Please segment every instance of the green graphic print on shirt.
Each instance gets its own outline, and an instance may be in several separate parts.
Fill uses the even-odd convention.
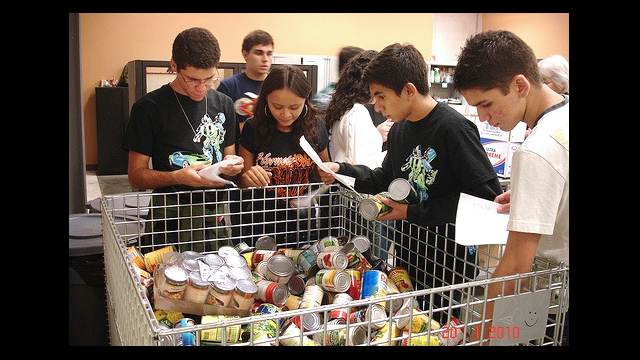
[[[408,180],[411,185],[418,193],[421,202],[428,199],[428,185],[432,185],[434,183],[438,170],[433,169],[430,163],[436,156],[436,151],[429,147],[422,154],[420,145],[418,145],[413,150],[410,156],[405,160],[407,161],[401,168],[402,171],[410,170],[407,181]]]

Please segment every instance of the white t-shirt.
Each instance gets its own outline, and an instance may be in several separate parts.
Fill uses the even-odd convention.
[[[539,256],[569,265],[569,109],[568,96],[565,101],[552,107],[543,113],[531,133],[514,155],[511,173],[511,197],[510,214],[507,230],[540,234],[542,235],[536,251]]]
[[[357,164],[367,165],[371,169],[381,166],[384,156],[387,152],[382,152],[382,137],[374,125],[367,109],[364,105],[355,103],[352,108],[343,115],[339,121],[333,124],[331,131],[329,145],[330,153],[333,161],[338,162],[344,162],[347,156]]]

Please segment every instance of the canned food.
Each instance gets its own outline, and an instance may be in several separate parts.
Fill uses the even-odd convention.
[[[385,310],[383,306],[379,304],[369,304],[369,305],[365,312],[365,321],[368,322],[371,320],[371,325],[372,329],[380,329],[387,324],[387,315]]]
[[[398,178],[393,180],[390,184],[388,188],[389,197],[393,200],[397,202],[405,203],[410,204],[415,204],[420,202],[418,195],[416,191],[411,185],[408,180],[402,178]]]
[[[288,289],[285,285],[275,282],[267,280],[261,280],[256,283],[257,287],[257,291],[254,297],[259,301],[271,303],[277,305],[283,305],[286,301],[289,295]]]
[[[361,252],[354,248],[354,249],[347,254],[348,263],[347,267],[355,269],[362,273],[372,269],[372,267],[368,260],[363,256]]]
[[[411,330],[412,333],[418,333],[440,329],[440,324],[435,320],[431,319],[425,314],[416,309],[411,306],[411,302],[409,301],[402,306],[394,316],[397,320],[398,327],[403,330],[407,331]],[[411,310],[413,311],[413,316],[404,316],[410,314]],[[411,317],[411,323],[408,322]]]
[[[258,303],[254,304],[254,305],[251,311],[252,315],[273,314],[280,314],[283,310],[278,306],[274,304],[266,302],[263,302],[258,304]],[[283,324],[285,319],[280,317],[279,321],[281,326]]]
[[[366,236],[362,235],[357,235],[352,238],[350,242],[353,243],[354,246],[359,252],[364,253],[370,248],[370,241]]]
[[[320,269],[336,269],[343,270],[347,268],[348,262],[348,258],[346,254],[340,251],[323,251],[318,254],[316,259],[316,263]]]
[[[229,275],[232,278],[236,280],[249,279],[251,278],[251,271],[245,266],[241,267],[228,267]]]
[[[353,269],[347,269],[345,270],[350,277],[350,285],[346,293],[353,299],[360,299],[361,283],[361,272],[357,270]]]
[[[247,310],[251,308],[254,302],[254,297],[257,291],[257,287],[254,281],[250,279],[241,279],[236,281],[236,286],[233,293],[233,299],[232,306],[242,310]]]
[[[404,331],[402,336],[407,337],[402,339],[399,345],[401,346],[440,346],[440,341],[439,337],[434,334],[427,334],[416,336],[412,336],[408,331]],[[409,338],[411,338],[411,344],[409,345]]]
[[[218,250],[218,255],[226,259],[227,258],[231,256],[240,256],[239,252],[233,247],[232,246],[224,245],[226,246],[221,246]]]
[[[266,278],[273,281],[278,282],[282,284],[286,284],[291,277],[294,270],[294,265],[292,261],[286,256],[279,252],[271,256],[267,261],[267,270],[268,270]]]
[[[314,341],[327,346],[355,346],[365,344],[367,340],[367,331],[364,327],[356,326],[349,327],[349,330],[347,334],[347,328],[335,323],[328,323],[326,337],[324,336],[323,332],[313,334]]]
[[[364,299],[372,297],[380,297],[388,295],[388,288],[386,283],[387,277],[382,271],[376,270],[369,270],[363,274],[362,281],[362,287],[360,297],[360,299]]]
[[[326,236],[318,241],[317,243],[319,251],[317,252],[334,250],[340,246],[339,240],[337,237],[331,236]]]
[[[299,249],[280,249],[279,251],[281,252],[290,259],[291,259],[294,264],[297,264],[298,259],[299,255],[305,250]]]
[[[247,261],[246,260],[243,256],[239,255],[229,255],[225,258],[225,262],[227,266],[232,267],[247,267],[248,265]]]
[[[264,235],[257,239],[255,247],[256,250],[270,250],[274,251],[277,249],[277,245],[276,240],[272,236]]]
[[[343,270],[333,269],[322,269],[317,272],[315,279],[316,284],[320,286],[325,290],[336,292],[346,292],[351,285],[351,276],[347,272]]]
[[[231,300],[232,292],[236,286],[236,280],[229,278],[224,278],[216,281],[212,281],[207,298],[205,302],[211,305],[216,305],[224,307],[228,306]]]
[[[358,208],[361,215],[367,220],[372,221],[383,214],[391,210],[391,207],[384,203],[381,199],[384,197],[389,199],[388,192],[383,192],[372,196],[361,201]]]
[[[153,272],[159,263],[162,263],[163,259],[163,254],[170,251],[175,251],[175,248],[172,246],[168,246],[148,253],[144,255],[145,267],[149,272],[153,273]]]
[[[388,271],[389,277],[398,288],[399,292],[403,293],[405,292],[414,291],[413,286],[406,268],[402,267],[395,267]]]
[[[195,331],[193,332],[188,332],[177,334],[175,336],[176,344],[179,346],[197,346],[196,339],[196,335]],[[196,325],[196,323],[193,319],[187,318],[182,318],[174,324],[173,328],[181,328],[188,327]]]
[[[314,331],[319,329],[322,327],[323,323],[321,315],[317,312],[311,312],[313,313],[308,313],[300,315],[297,321],[299,322],[298,326],[302,328],[306,331]]]
[[[395,312],[399,310],[402,306],[404,302],[402,298],[397,298],[386,302],[385,307],[388,313],[389,312]],[[400,292],[397,287],[393,282],[394,281],[388,281],[387,283],[388,293],[387,295],[399,294]]]
[[[292,295],[290,295],[284,305],[282,310],[288,311],[298,309],[302,299],[300,296]]]
[[[276,337],[276,333],[277,325],[274,321],[269,319],[270,320],[266,320],[253,323],[253,343],[260,342],[262,343],[256,345],[267,346],[272,345],[272,342],[261,342],[268,339],[272,339]],[[251,340],[251,324],[248,324],[241,336],[243,342],[247,342]],[[252,314],[255,315],[261,315],[259,314]]]
[[[308,276],[314,276],[318,269],[319,269],[316,263],[317,258],[317,254],[310,250],[304,250],[298,257],[298,267]]]
[[[210,285],[208,281],[201,279],[199,272],[193,272],[189,274],[189,280],[186,285],[184,293],[183,300],[195,303],[205,303],[208,295]]]
[[[272,256],[277,253],[279,252],[275,250],[256,250],[255,252],[254,250],[252,257],[252,261],[251,261],[254,267],[259,263],[262,261],[267,260]]]
[[[251,247],[243,241],[240,242],[234,246],[234,248],[238,253],[242,255],[243,254],[251,251]]]
[[[217,268],[225,264],[225,260],[220,255],[216,254],[206,254],[201,260],[211,268]]]
[[[199,261],[195,259],[183,259],[180,264],[181,267],[188,272],[194,272],[199,271]]]
[[[291,294],[296,295],[301,295],[304,293],[305,287],[305,283],[303,277],[300,275],[292,275],[288,282],[287,283],[288,288]]]
[[[333,321],[333,323],[338,324],[346,324],[348,317],[348,306],[347,307],[338,309],[332,310],[329,315],[329,321]],[[353,300],[351,296],[346,293],[338,293],[334,298],[332,304],[343,304],[348,305],[348,303]]]
[[[316,307],[320,306],[322,302],[324,291],[320,286],[316,285],[310,285],[305,288],[301,303],[300,302],[299,308],[302,309]]]
[[[241,325],[231,325],[229,326],[222,326],[217,328],[202,330],[200,338],[202,342],[208,342],[223,343],[223,338],[226,334],[226,342],[231,343],[236,343],[240,341]],[[201,320],[201,324],[208,324],[227,320],[239,318],[239,316],[211,315],[204,315]]]
[[[162,297],[181,300],[183,298],[188,278],[188,273],[184,270],[176,266],[175,266],[165,268],[164,273],[165,280],[161,287],[159,292],[162,296]]]

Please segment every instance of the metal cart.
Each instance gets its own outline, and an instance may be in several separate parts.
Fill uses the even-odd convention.
[[[455,243],[455,224],[426,228],[403,221],[387,222],[367,221],[357,212],[361,196],[334,184],[325,189],[321,183],[251,189],[223,189],[165,194],[131,193],[101,197],[106,283],[111,345],[177,345],[177,338],[190,331],[199,342],[202,330],[221,329],[220,345],[237,346],[303,344],[314,338],[316,345],[338,344],[373,345],[561,345],[564,321],[569,298],[569,267],[536,257],[530,273],[492,279],[491,274],[500,259],[504,246],[494,245],[469,248]],[[251,247],[262,233],[278,238],[278,248],[300,248],[328,235],[351,237],[362,234],[370,239],[372,253],[386,260],[387,267],[404,266],[409,274],[414,290],[380,297],[353,300],[347,310],[349,316],[359,309],[369,310],[378,303],[387,305],[386,316],[383,320],[389,330],[386,336],[378,338],[380,320],[338,325],[328,322],[332,310],[344,309],[345,305],[333,304],[304,309],[295,309],[278,313],[226,319],[218,322],[171,329],[161,327],[154,314],[153,306],[127,254],[127,248],[134,244],[143,253],[169,245],[204,252],[216,252],[218,243],[233,244],[243,241]],[[315,330],[282,331],[286,319],[318,312],[324,325]],[[202,222],[206,230],[215,231],[217,238],[195,236],[193,223],[212,215],[204,211],[194,211],[195,207],[215,208],[214,223]],[[296,210],[289,207],[297,202],[310,200],[297,194],[319,190],[319,195],[313,198],[308,209]],[[228,330],[242,325],[248,335],[244,342],[228,338]],[[267,337],[258,336],[262,323],[272,321],[277,328],[274,335]],[[425,316],[439,322],[439,326],[417,328],[414,321]],[[356,329],[365,332],[364,340],[356,343],[344,339]],[[503,293],[494,298],[486,298],[490,284],[499,284]],[[189,207],[186,218],[183,212],[170,212],[169,207]],[[494,305],[494,318],[487,318],[485,314],[489,305]],[[153,223],[173,221],[175,226],[155,227]],[[186,206],[181,201],[168,205],[170,197],[188,200]],[[516,284],[513,296],[505,294],[510,284]],[[163,221],[153,217],[156,211],[164,213]],[[407,325],[404,332],[397,329],[400,323]],[[204,243],[213,243],[214,249],[203,247]],[[414,311],[397,311],[406,306]]]

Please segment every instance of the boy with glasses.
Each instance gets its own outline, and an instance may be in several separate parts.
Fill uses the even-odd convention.
[[[193,28],[182,31],[174,40],[172,52],[171,67],[178,74],[172,82],[143,96],[132,106],[130,120],[125,135],[123,147],[129,151],[128,175],[131,186],[137,189],[153,189],[153,193],[170,193],[224,187],[225,183],[213,182],[201,177],[198,171],[213,163],[228,159],[236,159],[238,163],[221,168],[222,177],[232,178],[239,174],[243,167],[243,159],[235,154],[236,122],[231,98],[210,88],[218,77],[217,67],[220,59],[220,50],[217,40],[209,30],[202,28]],[[144,237],[141,245],[159,244],[167,242],[164,232],[171,233],[171,242],[213,238],[217,236],[202,228],[216,227],[217,221],[215,214],[223,210],[215,205],[216,199],[210,194],[204,198],[202,191],[191,194],[162,196],[153,196],[152,220],[181,217],[186,220],[170,220],[154,221],[153,226],[154,238]],[[180,247],[180,251],[189,250],[201,251],[214,249],[199,242],[200,248]],[[193,205],[175,207],[178,203]],[[151,158],[152,168],[148,167]]]

